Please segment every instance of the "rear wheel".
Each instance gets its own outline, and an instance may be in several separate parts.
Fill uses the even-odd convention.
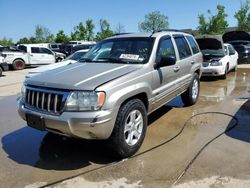
[[[233,72],[236,72],[238,68],[238,67],[237,63],[233,70]]]
[[[198,99],[200,90],[200,82],[199,77],[197,73],[195,73],[191,83],[189,87],[181,96],[183,102],[185,106],[190,106],[196,103]]]
[[[21,70],[25,68],[25,62],[21,59],[17,59],[13,61],[12,65],[14,70]]]
[[[115,125],[111,136],[108,141],[109,143],[110,149],[113,150],[114,154],[120,158],[126,158],[131,156],[138,151],[144,139],[147,127],[147,115],[145,106],[141,100],[137,99],[132,99],[132,100],[123,105],[120,109],[118,113]]]

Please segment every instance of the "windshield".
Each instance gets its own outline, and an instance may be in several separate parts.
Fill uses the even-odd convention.
[[[77,61],[84,57],[84,55],[88,52],[76,52],[72,54],[63,60],[73,60]]]
[[[81,61],[86,62],[100,62],[119,63],[123,63],[140,64],[147,63],[150,57],[154,41],[154,38],[144,37],[133,37],[129,38],[118,38],[105,40],[99,43],[90,50]]]
[[[223,49],[218,50],[214,50],[206,49],[207,50],[202,50],[203,55],[206,56],[221,57],[225,56],[225,51],[223,51]]]

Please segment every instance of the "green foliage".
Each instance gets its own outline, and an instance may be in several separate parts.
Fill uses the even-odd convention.
[[[13,46],[14,44],[12,41],[12,39],[8,39],[5,37],[1,40],[0,41],[0,45],[5,46]]]
[[[226,21],[226,17],[228,16],[225,12],[225,7],[221,5],[218,5],[217,8],[217,14],[213,15],[212,14],[210,10],[208,10],[209,17],[207,22],[204,14],[199,15],[199,23],[198,30],[200,34],[223,34],[228,26],[228,22]]]
[[[47,43],[54,42],[54,35],[50,33],[49,29],[45,27],[38,25],[37,24],[35,31],[35,36],[34,36],[36,40],[35,42],[38,43]]]
[[[250,16],[249,9],[250,9],[249,5],[249,1],[247,1],[241,6],[240,10],[237,11],[234,16],[237,20],[238,24],[237,25],[238,30],[242,30],[247,32],[250,31]]]
[[[106,38],[111,36],[112,34],[113,36],[113,32],[110,28],[110,25],[107,20],[103,19],[101,19],[99,23],[100,25],[100,30],[101,31],[97,32],[95,40],[98,41],[100,41]]]
[[[167,29],[169,27],[168,18],[168,17],[162,14],[158,11],[155,11],[150,13],[146,15],[145,14],[145,18],[143,22],[139,23],[139,30],[143,32],[151,32],[162,29]]]
[[[69,37],[65,34],[63,30],[59,30],[57,34],[56,33],[55,42],[58,43],[66,43],[70,41]]]
[[[30,38],[24,37],[22,39],[21,37],[17,43],[20,44],[30,44],[31,42]]]
[[[75,31],[71,32],[71,40],[87,40],[89,41],[94,39],[94,25],[92,20],[91,19],[87,19],[89,20],[86,20],[85,25],[81,22],[76,26],[75,25],[74,30]]]

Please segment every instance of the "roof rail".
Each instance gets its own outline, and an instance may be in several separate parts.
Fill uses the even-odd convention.
[[[116,36],[128,34],[132,34],[130,33],[116,33],[110,36]]]
[[[158,30],[154,30],[153,33],[153,34],[156,33],[165,31],[168,32],[180,32],[180,30],[174,29],[162,29]]]

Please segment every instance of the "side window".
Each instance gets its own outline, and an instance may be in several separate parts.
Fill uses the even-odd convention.
[[[232,54],[230,55],[235,54],[235,52],[234,48],[230,45],[228,46],[229,50],[229,55]]]
[[[192,49],[193,53],[194,54],[199,53],[199,49],[197,45],[197,44],[192,36],[188,36],[186,37]]]
[[[20,45],[22,46],[18,46],[18,49],[22,51],[27,53],[27,48],[28,47],[24,46]]]
[[[31,53],[40,53],[39,48],[35,47],[31,47]]]
[[[158,48],[156,58],[156,63],[157,63],[161,60],[161,56],[171,56],[176,57],[176,56],[173,44],[171,40],[171,38],[167,38],[162,40],[161,40],[159,45]]]
[[[178,37],[174,37],[179,53],[180,59],[183,59],[187,57],[191,56],[191,51],[189,47],[187,42],[183,36],[176,36]]]
[[[48,54],[52,55],[53,53],[49,50],[45,48],[40,48],[40,53],[44,54]]]

